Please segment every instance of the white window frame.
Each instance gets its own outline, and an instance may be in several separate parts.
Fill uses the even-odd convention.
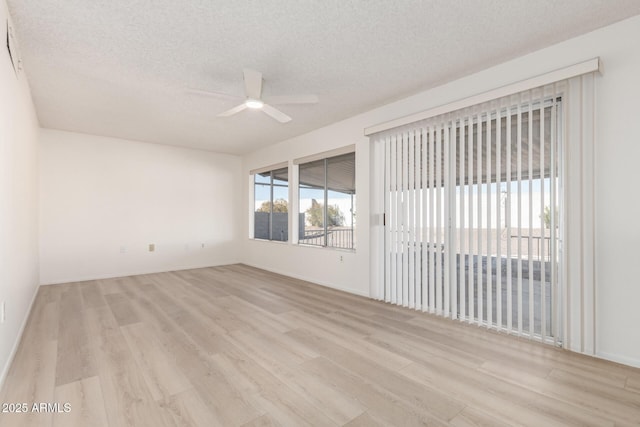
[[[296,210],[293,215],[295,217],[292,223],[295,238],[294,243],[300,246],[321,248],[345,251],[356,252],[355,239],[355,227],[352,231],[352,247],[327,246],[327,222],[328,194],[327,179],[328,161],[332,158],[352,153],[356,156],[355,144],[351,144],[343,147],[295,159],[293,163],[295,170],[295,192]],[[299,222],[300,182],[300,166],[308,163],[315,162],[320,160],[324,161],[325,180],[324,187],[323,208],[324,242],[322,245],[318,245],[301,243],[299,237]],[[353,204],[351,210],[356,209]],[[354,168],[354,179],[356,172]]]
[[[249,239],[264,242],[273,242],[279,244],[287,244],[292,241],[291,226],[292,214],[291,216],[292,206],[292,184],[291,180],[292,174],[292,169],[288,162],[283,162],[271,165],[250,170],[248,183],[249,189],[248,193],[249,201],[249,231],[248,235]],[[286,241],[272,240],[272,219],[270,214],[269,225],[269,239],[255,237],[255,179],[255,175],[267,172],[273,173],[274,170],[284,169],[287,168],[288,182],[288,215],[287,228],[288,238]],[[270,200],[273,205],[273,182],[271,182]]]

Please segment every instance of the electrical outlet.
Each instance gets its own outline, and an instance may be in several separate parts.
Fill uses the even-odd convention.
[[[155,250],[155,244],[149,244],[149,252],[154,252]]]
[[[343,255],[340,255],[339,258],[340,263],[343,263],[344,262]]]

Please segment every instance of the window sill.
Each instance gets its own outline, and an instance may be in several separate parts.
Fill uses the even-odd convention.
[[[287,245],[291,243],[288,241],[283,241],[273,240],[254,238],[250,238],[247,240],[252,241],[260,242],[273,243],[283,245]]]
[[[301,243],[296,243],[298,244],[294,244],[294,246],[306,248],[314,248],[324,250],[331,250],[340,252],[355,253],[356,253],[357,248],[352,249],[335,247],[325,246],[314,245]]]
[[[281,245],[291,245],[296,247],[317,249],[320,250],[330,250],[340,252],[352,253],[356,253],[357,249],[342,248],[334,247],[322,246],[306,244],[296,243],[292,243],[288,241],[283,242],[283,241],[272,240],[253,238],[248,238],[249,241],[262,242],[267,243],[271,243]]]

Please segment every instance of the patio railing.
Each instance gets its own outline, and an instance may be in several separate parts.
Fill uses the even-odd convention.
[[[326,245],[329,247],[351,249],[355,248],[355,228],[347,227],[339,227],[331,228],[331,227],[327,229],[326,240]],[[307,229],[303,230],[300,230],[299,243],[313,245],[324,246],[325,242],[325,234],[323,229]]]

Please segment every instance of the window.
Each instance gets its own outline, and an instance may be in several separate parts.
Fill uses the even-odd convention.
[[[355,194],[355,152],[299,164],[299,243],[303,244],[348,249],[355,249]]]
[[[279,241],[288,241],[288,168],[285,168],[254,174],[254,238],[261,239]]]

